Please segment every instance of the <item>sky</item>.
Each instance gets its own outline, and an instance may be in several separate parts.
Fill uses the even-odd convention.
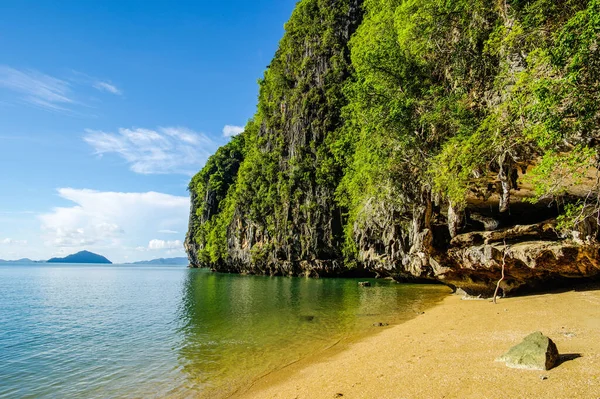
[[[102,254],[117,263],[165,257],[185,256],[183,246],[189,213],[188,182],[215,150],[241,131],[256,109],[259,79],[272,59],[296,0],[157,1],[153,0],[49,1],[2,0],[0,4],[0,259],[17,259],[25,257],[37,260],[70,254],[84,249]]]

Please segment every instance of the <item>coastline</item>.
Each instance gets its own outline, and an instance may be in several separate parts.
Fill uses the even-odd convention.
[[[440,303],[414,319],[384,329],[363,339],[334,347],[315,356],[304,359],[260,378],[245,390],[234,394],[231,398],[295,398],[299,399],[328,398],[600,398],[600,284],[579,287],[569,291],[501,299],[496,306],[488,300],[464,300],[456,295],[450,295]],[[561,355],[558,365],[548,371],[534,371],[511,369],[494,360],[530,333],[538,330],[550,337],[556,344]]]

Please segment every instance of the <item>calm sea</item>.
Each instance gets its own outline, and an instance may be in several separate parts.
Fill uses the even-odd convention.
[[[219,274],[177,266],[144,267],[140,266],[38,265],[2,264],[0,268],[0,398],[98,398],[219,397],[233,392],[261,375],[329,347],[339,340],[346,340],[378,330],[372,323],[399,323],[414,316],[447,295],[449,289],[439,286],[399,285],[389,281],[371,280],[373,287],[361,288],[354,279],[316,279],[246,276]]]

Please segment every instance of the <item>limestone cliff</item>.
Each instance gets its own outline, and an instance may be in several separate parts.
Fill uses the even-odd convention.
[[[370,273],[402,280],[440,281],[473,294],[492,293],[504,267],[505,278],[500,285],[504,293],[524,291],[600,275],[598,236],[598,159],[600,80],[594,65],[600,65],[600,1],[549,2],[545,0],[494,2],[458,0],[445,1],[355,0],[301,0],[288,21],[279,49],[260,83],[258,110],[242,134],[217,151],[190,183],[192,206],[186,246],[191,265],[229,272],[286,275],[333,276]]]
[[[200,266],[209,266],[220,271],[313,276],[337,275],[349,271],[342,257],[342,212],[335,200],[335,191],[342,172],[329,148],[336,131],[342,127],[341,109],[346,104],[341,88],[352,72],[347,43],[361,20],[360,2],[356,0],[301,1],[286,26],[286,32],[279,49],[261,82],[258,113],[242,135],[249,144],[245,147],[237,184],[230,193],[229,202],[218,204],[238,173],[228,174],[233,178],[218,182],[211,173],[200,173],[191,184],[193,209],[187,243],[191,263]],[[226,215],[226,237],[212,237],[202,229],[218,211]],[[238,137],[220,151],[237,145]],[[218,162],[209,162],[208,169]],[[201,249],[203,256],[195,255]]]

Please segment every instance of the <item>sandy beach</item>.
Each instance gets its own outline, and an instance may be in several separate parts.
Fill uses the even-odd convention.
[[[439,305],[405,323],[383,328],[377,333],[356,342],[342,343],[318,355],[296,363],[263,377],[235,395],[236,398],[283,398],[287,399],[350,398],[600,398],[600,285],[575,288],[571,291],[502,299],[495,306],[490,300],[466,300],[456,295],[450,295]],[[512,369],[494,360],[533,331],[541,331],[555,342],[561,355],[558,365],[549,371],[533,371]]]

